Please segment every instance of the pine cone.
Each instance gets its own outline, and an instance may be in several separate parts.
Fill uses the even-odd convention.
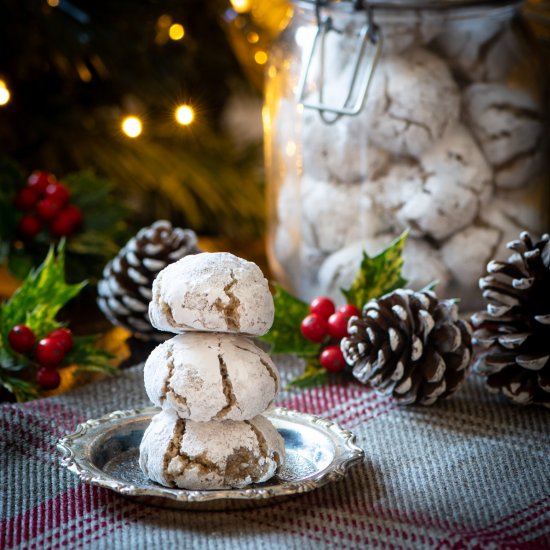
[[[399,289],[376,300],[369,301],[364,307],[361,317],[351,317],[348,326],[349,336],[342,340],[341,348],[348,364],[352,365],[354,376],[363,383],[370,383],[374,389],[386,395],[391,394],[401,404],[419,403],[425,405],[433,404],[438,398],[444,398],[455,392],[466,377],[471,357],[471,338],[469,324],[458,319],[458,308],[452,300],[438,300],[432,291],[417,292]]]
[[[187,255],[201,252],[197,247],[197,237],[193,231],[179,228],[173,228],[170,222],[161,219],[149,227],[142,228],[119,252],[104,268],[103,277],[98,284],[98,305],[105,315],[113,324],[122,326],[138,337],[149,340],[164,340],[167,336],[152,327],[148,314],[148,304],[152,297],[152,283],[157,274],[167,265]]]
[[[487,267],[488,275],[480,279],[480,287],[487,302],[486,312],[481,312],[471,316],[474,327],[474,343],[480,346],[482,351],[477,355],[475,368],[477,372],[487,376],[487,387],[494,392],[500,392],[516,404],[539,404],[550,408],[550,236],[546,234],[536,243],[527,232],[522,232],[517,240],[508,243],[507,247],[515,252],[509,257],[507,262],[491,261]]]

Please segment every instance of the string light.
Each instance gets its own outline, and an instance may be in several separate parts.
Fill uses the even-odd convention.
[[[170,15],[164,14],[159,17],[157,21],[157,26],[160,28],[168,28],[172,23],[172,18]]]
[[[179,106],[176,110],[175,115],[177,122],[182,125],[188,125],[192,123],[194,119],[194,112],[191,106],[183,104]]]
[[[266,52],[262,50],[259,50],[255,53],[254,58],[255,62],[260,65],[264,65],[267,61],[268,57]]]
[[[57,7],[59,4],[59,0],[47,0],[47,4],[51,7]]]
[[[131,138],[135,138],[139,136],[142,132],[142,122],[138,117],[134,116],[127,116],[122,122],[121,126],[122,130],[127,136]]]
[[[185,32],[184,28],[181,24],[177,23],[175,23],[170,26],[169,31],[168,30],[170,39],[175,40],[173,41],[181,40],[184,36]]]
[[[0,80],[0,106],[4,106],[5,105],[9,102],[11,95],[4,81]]]
[[[247,40],[250,44],[254,44],[258,42],[259,41],[259,37],[258,33],[252,31],[247,34]]]
[[[231,4],[234,10],[238,13],[244,13],[250,11],[251,7],[251,0],[231,0]]]

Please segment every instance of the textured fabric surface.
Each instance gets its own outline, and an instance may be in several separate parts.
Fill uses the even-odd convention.
[[[252,510],[225,512],[199,512],[167,510],[137,504],[110,491],[83,484],[78,478],[60,466],[55,444],[59,436],[74,429],[79,422],[119,409],[141,407],[149,404],[143,388],[141,367],[132,368],[114,379],[87,386],[62,396],[18,405],[1,405],[0,470],[2,476],[0,510],[0,548],[190,548],[207,549],[352,548],[377,547],[412,548],[550,548],[550,411],[538,408],[520,408],[486,392],[481,381],[474,377],[452,398],[428,408],[399,406],[358,383],[337,384],[280,396],[279,405],[333,419],[356,434],[358,443],[366,452],[365,462],[353,468],[345,480],[278,504]],[[279,367],[286,378],[299,368],[294,361],[279,359]]]

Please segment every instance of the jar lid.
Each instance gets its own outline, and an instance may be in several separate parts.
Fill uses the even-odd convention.
[[[343,9],[351,9],[360,10],[366,7],[389,9],[435,9],[439,10],[461,8],[479,6],[506,6],[514,4],[521,4],[525,0],[298,0],[297,3],[303,3],[313,5],[317,4],[321,7],[340,7]]]

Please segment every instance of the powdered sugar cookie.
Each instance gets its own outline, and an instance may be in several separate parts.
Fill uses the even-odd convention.
[[[450,128],[436,145],[422,156],[419,168],[410,168],[417,171],[417,175],[409,179],[412,190],[403,189],[402,193],[409,198],[394,214],[403,228],[409,227],[413,236],[428,236],[437,240],[442,240],[471,223],[476,216],[482,201],[487,199],[487,190],[491,185],[492,171],[472,137],[463,125],[457,124]],[[418,180],[422,182],[418,193]]]
[[[543,132],[543,120],[540,108],[534,100],[525,91],[511,88],[506,84],[474,84],[465,91],[465,103],[470,126],[486,157],[495,169],[497,186],[509,188],[523,186],[542,166],[542,153],[540,145]]]
[[[149,315],[152,323],[157,329],[177,333],[187,331],[228,332],[252,335],[264,335],[272,325],[274,313],[273,299],[269,290],[267,281],[257,265],[229,253],[202,253],[186,257],[168,266],[159,273],[153,284],[153,298],[149,305]]]
[[[279,387],[279,376],[276,368],[269,356],[245,337],[230,334],[218,333],[190,333],[175,336],[154,349],[146,361],[144,371],[145,389],[153,404],[173,409],[181,418],[204,422],[214,420],[249,420],[269,407],[277,395]]]
[[[373,207],[372,198],[366,191],[365,185],[346,184],[315,180],[311,178],[304,177],[302,181],[302,237],[305,245],[325,253],[333,252],[363,237],[367,238],[379,232],[385,226]],[[363,215],[366,211],[369,215]]]
[[[441,138],[447,127],[458,120],[460,101],[458,89],[445,62],[433,54],[419,47],[407,54],[398,56],[391,55],[381,60],[375,72],[366,104],[364,115],[371,140],[381,148],[396,154],[412,156],[418,158]]]
[[[140,447],[140,467],[146,476],[156,482],[166,486],[197,490],[238,488],[265,481],[272,477],[284,459],[284,441],[272,424],[264,417],[258,416],[249,421],[199,422],[188,421],[181,419],[172,411],[163,411],[155,416],[145,432]]]

